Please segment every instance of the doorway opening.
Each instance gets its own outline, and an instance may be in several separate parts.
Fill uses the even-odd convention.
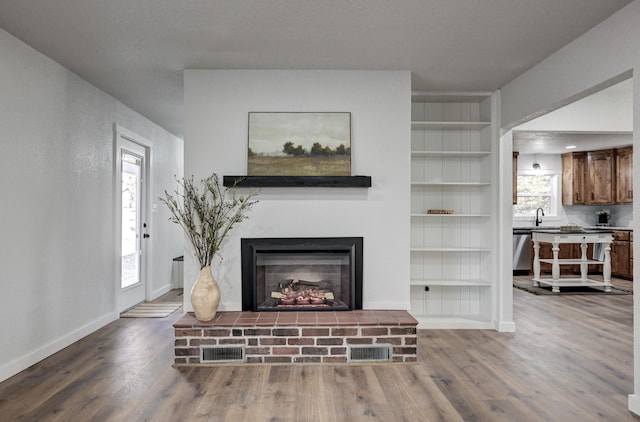
[[[519,124],[502,137],[501,141],[510,145],[514,153],[514,182],[516,175],[522,180],[525,176],[551,174],[557,175],[565,183],[557,183],[557,191],[550,191],[558,203],[556,213],[541,200],[527,208],[528,213],[512,214],[513,242],[513,274],[530,280],[532,268],[530,240],[522,240],[538,222],[537,209],[544,209],[541,226],[552,229],[567,226],[585,228],[596,228],[603,225],[608,229],[619,229],[622,234],[632,239],[633,203],[619,192],[625,193],[628,198],[632,198],[633,175],[629,151],[633,144],[633,79],[630,70],[581,94],[579,99],[526,122]],[[615,262],[612,254],[613,285],[624,290],[632,290],[633,259],[629,257],[629,241],[626,245],[621,242],[614,248],[618,258]],[[572,277],[579,272],[579,266],[566,265],[560,269],[560,276]],[[565,256],[561,248],[560,259],[575,259],[579,251],[565,248]],[[513,198],[526,198],[529,191],[522,191],[513,192]],[[607,212],[609,218],[602,225],[598,213]],[[592,192],[587,199],[587,185],[593,186]],[[588,258],[598,256],[597,252],[588,251]],[[598,175],[596,180],[589,179],[590,175]],[[603,201],[600,192],[608,193]],[[593,157],[593,170],[588,168]],[[601,272],[602,268],[594,268],[595,273]],[[596,162],[601,156],[608,159]]]

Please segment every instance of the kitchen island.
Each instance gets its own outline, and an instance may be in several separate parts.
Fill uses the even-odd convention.
[[[594,229],[580,230],[559,230],[535,229],[531,231],[534,251],[533,270],[534,270],[533,285],[537,287],[541,283],[552,286],[552,292],[559,293],[561,287],[574,286],[603,287],[605,292],[611,292],[611,268],[610,255],[613,230]],[[559,259],[559,251],[562,244],[580,244],[581,254],[581,259]],[[580,278],[560,278],[560,265],[575,265],[580,264]],[[603,265],[603,281],[588,279],[588,268],[590,264]],[[540,243],[549,243],[552,245],[553,259],[540,259],[539,255]],[[598,255],[598,259],[587,259],[587,247],[588,243],[594,243],[594,249],[602,249],[602,253]],[[552,277],[540,277],[540,262],[550,263],[552,267]],[[599,244],[603,248],[595,248]]]

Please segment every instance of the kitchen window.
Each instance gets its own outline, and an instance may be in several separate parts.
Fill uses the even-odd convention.
[[[559,215],[560,191],[560,175],[553,172],[548,172],[543,174],[539,173],[535,174],[518,174],[517,179],[517,204],[514,205],[514,215],[517,217],[535,217],[537,208],[542,208],[546,217],[555,217]]]

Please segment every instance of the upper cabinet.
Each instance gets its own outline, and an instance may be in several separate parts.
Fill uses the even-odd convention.
[[[586,153],[582,152],[575,152],[562,154],[562,201],[563,205],[580,205],[585,204],[585,171]]]
[[[632,147],[628,147],[624,148],[616,149],[615,164],[615,175],[616,179],[615,198],[616,203],[622,204],[627,203],[632,203],[633,193],[633,180],[632,171],[633,151]]]
[[[632,203],[632,147],[603,150],[596,151],[567,153],[562,155],[562,205],[594,205],[627,204]]]
[[[603,150],[601,151],[592,151],[587,153],[587,178],[588,194],[586,199],[588,204],[600,205],[605,204],[610,204],[614,203],[614,154],[613,150]]]

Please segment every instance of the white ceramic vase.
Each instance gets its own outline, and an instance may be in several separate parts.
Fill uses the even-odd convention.
[[[196,319],[200,321],[211,321],[215,316],[220,302],[221,294],[219,287],[212,275],[210,266],[206,266],[200,270],[199,276],[191,290],[191,301],[194,311]]]

